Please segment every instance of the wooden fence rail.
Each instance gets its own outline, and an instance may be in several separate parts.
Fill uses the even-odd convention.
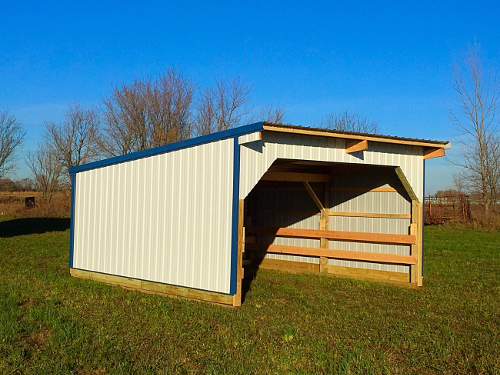
[[[392,244],[411,245],[416,244],[416,235],[410,235],[387,234],[379,233],[355,232],[336,231],[289,228],[256,227],[246,227],[246,234],[260,234],[282,237],[318,239],[325,238],[330,240],[347,241],[386,244]]]
[[[270,245],[248,244],[246,246],[246,250],[253,251],[264,251],[269,253],[273,253],[306,256],[315,256],[338,259],[351,260],[367,261],[371,262],[416,265],[416,257],[409,255],[403,255],[380,253],[375,253],[354,251],[327,249],[291,246],[279,245]]]

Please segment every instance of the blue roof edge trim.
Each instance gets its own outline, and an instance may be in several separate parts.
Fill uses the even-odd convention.
[[[69,168],[69,173],[72,174],[126,162],[166,153],[204,144],[240,136],[258,131],[263,131],[263,121],[227,130],[173,143],[145,150],[101,160],[82,165]]]

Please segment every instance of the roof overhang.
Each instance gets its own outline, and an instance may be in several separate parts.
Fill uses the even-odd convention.
[[[288,125],[274,124],[263,122],[263,129],[266,131],[271,131],[296,134],[339,138],[349,140],[346,152],[353,152],[367,149],[368,142],[372,142],[387,143],[403,145],[424,147],[424,157],[428,158],[444,156],[444,150],[451,148],[450,142],[436,141],[388,136],[375,134],[348,132],[314,128],[308,128]],[[438,152],[433,152],[437,149],[441,150]],[[443,155],[438,154],[443,153]]]

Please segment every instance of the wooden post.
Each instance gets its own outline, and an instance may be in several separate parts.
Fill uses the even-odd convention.
[[[245,242],[244,217],[244,200],[239,200],[238,219],[238,243],[237,266],[237,280],[236,293],[233,297],[233,306],[241,306],[242,298],[242,290],[243,268],[243,257]]]
[[[410,278],[412,283],[418,286],[423,286],[422,267],[422,226],[422,203],[415,200],[412,203],[412,216],[410,230],[410,234],[416,236],[416,244],[411,246],[411,255],[416,257],[416,264],[411,266],[410,267]]]
[[[319,230],[329,230],[329,196],[330,194],[329,183],[324,183],[324,207],[321,211]],[[328,257],[321,256],[319,263],[319,273],[328,273]],[[326,238],[320,238],[320,249],[328,249],[329,240]]]

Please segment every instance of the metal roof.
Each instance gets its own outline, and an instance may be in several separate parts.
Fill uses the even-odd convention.
[[[264,130],[271,130],[278,131],[282,130],[286,132],[292,132],[303,134],[311,133],[311,135],[326,135],[341,138],[370,139],[381,142],[388,141],[401,141],[399,142],[390,142],[393,143],[400,143],[414,145],[418,146],[439,147],[449,148],[451,144],[447,141],[442,141],[422,139],[401,137],[395,136],[367,133],[344,131],[322,128],[318,128],[290,125],[280,124],[267,122],[263,122]],[[265,129],[269,127],[274,129]]]
[[[445,148],[446,149],[450,147],[450,143],[445,141],[436,141],[383,135],[366,133],[362,133],[334,130],[322,128],[316,128],[263,122],[259,122],[215,133],[169,144],[141,151],[97,161],[82,165],[69,168],[69,173],[73,174],[84,171],[148,157],[216,141],[248,134],[261,131],[272,131],[292,133],[316,136],[325,136],[338,138],[368,140],[372,141],[404,144],[423,147]]]

